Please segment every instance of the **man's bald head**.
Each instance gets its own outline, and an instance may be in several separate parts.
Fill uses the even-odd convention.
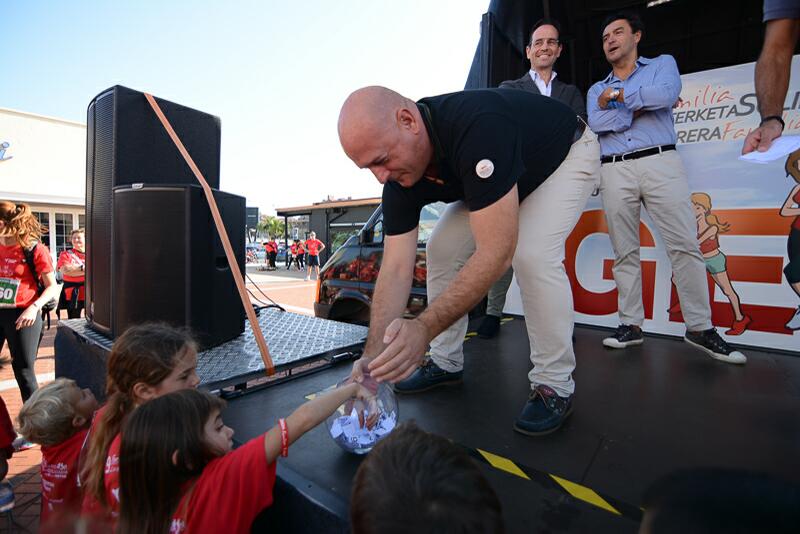
[[[390,89],[379,86],[369,86],[357,90],[349,95],[341,108],[338,124],[340,141],[345,152],[360,168],[369,168],[380,182],[397,181],[406,188],[418,181],[430,161],[432,153],[424,124],[415,102]]]
[[[363,131],[374,129],[378,131],[386,128],[394,122],[397,111],[404,108],[408,109],[416,105],[413,101],[388,88],[377,86],[368,86],[355,91],[348,96],[341,108],[338,124],[339,137],[342,142]]]

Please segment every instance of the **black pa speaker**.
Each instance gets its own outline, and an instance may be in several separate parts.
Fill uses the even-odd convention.
[[[194,185],[137,185],[114,188],[113,241],[111,262],[113,287],[111,337],[119,336],[128,326],[146,321],[164,321],[174,325],[190,327],[203,347],[210,347],[237,337],[244,331],[245,312],[201,186]],[[245,245],[246,219],[245,198],[223,192],[213,191],[241,273],[245,273]]]
[[[87,156],[86,173],[87,250],[86,315],[91,327],[110,336],[111,331],[113,291],[112,280],[112,250],[113,188],[137,183],[160,184],[196,184],[196,179],[171,140],[147,101],[143,93],[120,86],[114,86],[95,97],[89,105],[87,112]],[[160,107],[212,188],[219,189],[220,159],[220,122],[217,117],[161,99],[155,98]]]

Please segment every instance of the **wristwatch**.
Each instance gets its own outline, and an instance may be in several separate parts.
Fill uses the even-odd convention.
[[[609,94],[609,98],[610,100],[614,100],[616,101],[620,93],[620,90],[618,89],[613,89]]]

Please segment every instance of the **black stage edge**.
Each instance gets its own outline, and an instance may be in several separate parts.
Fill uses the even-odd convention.
[[[648,337],[643,345],[619,352],[601,347],[606,331],[576,327],[577,383],[574,414],[557,434],[536,438],[513,433],[512,424],[529,393],[528,373],[530,366],[524,320],[505,321],[496,340],[483,340],[472,336],[465,344],[464,385],[400,398],[400,420],[414,419],[423,428],[449,438],[473,451],[479,449],[506,458],[521,466],[574,482],[637,510],[646,487],[661,476],[680,468],[711,466],[756,470],[800,482],[800,358],[750,349],[745,367],[718,362],[678,340]],[[334,444],[322,424],[300,439],[279,462],[279,481],[275,491],[275,508],[264,513],[255,530],[262,525],[282,525],[288,508],[310,522],[308,528],[295,524],[284,532],[347,532],[346,510],[352,478],[362,458],[343,452]],[[481,467],[501,499],[508,532],[592,532],[635,533],[638,527],[637,520],[612,514],[537,479],[528,480],[481,462]],[[229,400],[224,421],[236,431],[235,439],[240,443],[259,435],[304,402],[307,395],[324,390],[349,373],[350,365],[342,364],[306,377]]]
[[[282,311],[276,308],[260,309],[258,320],[267,342],[276,372],[289,371],[298,367],[323,360],[331,362],[340,358],[349,358],[360,354],[368,328]],[[59,321],[54,345],[55,353],[55,376],[75,379],[80,387],[89,387],[98,399],[105,399],[106,362],[111,350],[112,339],[90,329],[84,318]],[[197,373],[200,379],[200,388],[215,390],[230,386],[243,387],[248,381],[265,377],[265,368],[249,324],[246,324],[244,333],[230,341],[198,353]]]

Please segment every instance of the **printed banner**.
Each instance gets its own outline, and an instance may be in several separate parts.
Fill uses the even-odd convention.
[[[678,148],[687,172],[698,228],[699,242],[706,261],[708,288],[711,298],[712,322],[729,342],[800,352],[800,210],[800,151],[773,163],[759,165],[738,160],[745,135],[759,124],[753,80],[754,62],[682,76],[682,103],[674,111]],[[599,197],[592,197],[567,243],[565,265],[573,287],[577,323],[617,326],[617,292],[612,273],[614,258]],[[683,336],[685,329],[667,254],[655,225],[643,208],[640,228],[643,301],[646,318],[643,328],[648,332]],[[800,134],[800,76],[791,80],[784,113],[785,134]],[[510,289],[506,312],[523,314],[516,281]],[[705,239],[711,226],[717,227],[717,241]],[[793,57],[792,71],[800,73],[800,56]]]

